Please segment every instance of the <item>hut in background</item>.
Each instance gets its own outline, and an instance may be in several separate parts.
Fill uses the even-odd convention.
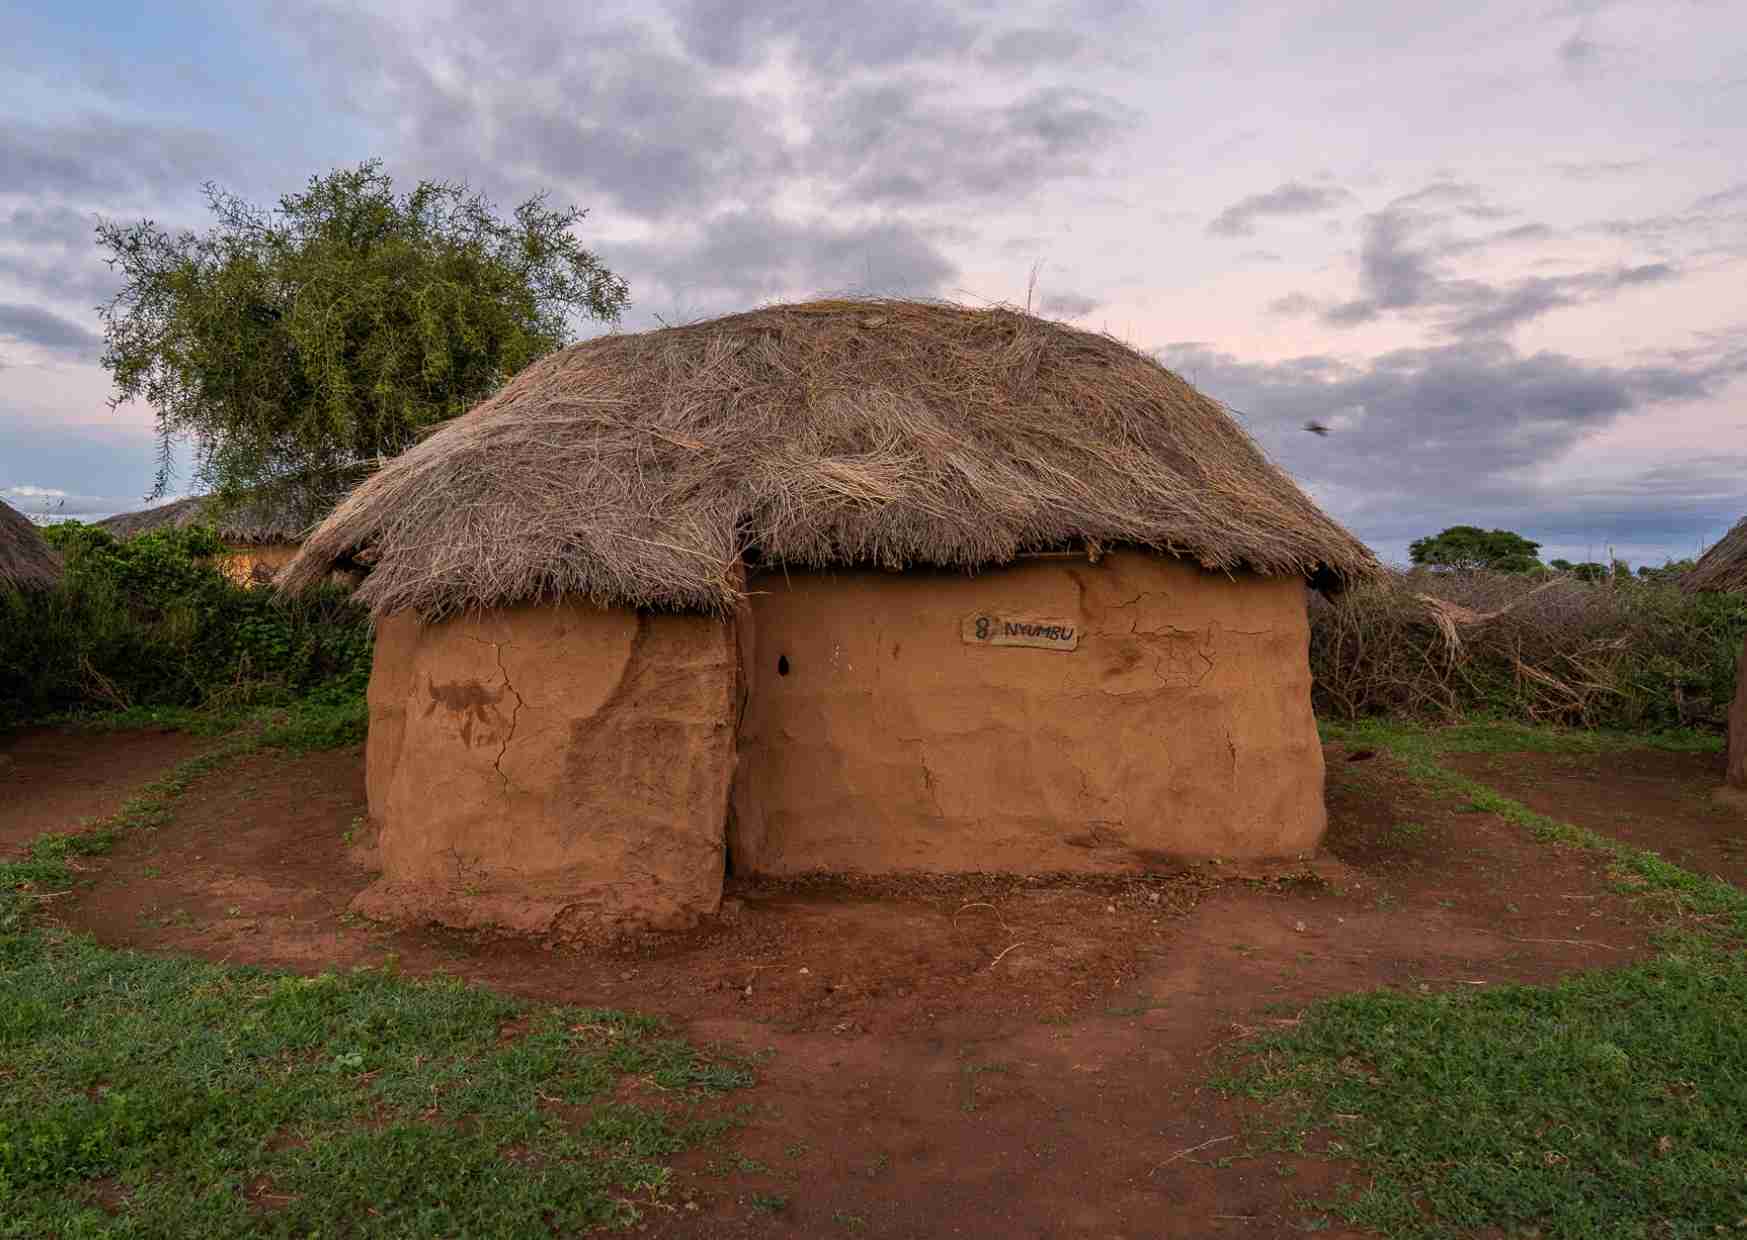
[[[1743,518],[1720,540],[1705,552],[1680,581],[1682,588],[1690,592],[1747,592],[1747,518]],[[1747,674],[1747,642],[1744,647],[1737,661],[1736,688],[1729,715],[1729,739],[1726,774],[1726,785],[1747,792]]]
[[[62,577],[62,564],[59,556],[47,543],[29,520],[4,503],[0,501],[0,588],[22,591],[52,588]]]
[[[330,510],[342,492],[328,489],[316,495],[290,484],[262,491],[239,501],[224,501],[214,496],[189,497],[135,512],[113,516],[95,523],[122,541],[157,530],[203,526],[212,529],[226,545],[228,553],[218,558],[217,567],[234,582],[246,586],[267,584],[297,555],[303,536]],[[361,574],[341,571],[331,578],[338,584],[355,585]]]
[[[358,903],[368,913],[563,934],[636,926],[683,926],[717,909],[725,866],[737,872],[1141,872],[1188,858],[1280,858],[1314,851],[1325,828],[1322,758],[1310,702],[1306,589],[1372,577],[1377,561],[1266,459],[1223,408],[1150,358],[1113,340],[1013,311],[910,302],[835,301],[782,306],[664,331],[601,337],[550,355],[369,478],[311,535],[280,581],[295,590],[342,564],[373,565],[359,593],[378,617],[366,765],[383,878]]]

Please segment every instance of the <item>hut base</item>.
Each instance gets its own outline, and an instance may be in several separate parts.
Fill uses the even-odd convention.
[[[649,614],[565,604],[507,610],[425,626],[410,614],[391,617],[379,624],[369,696],[368,795],[383,878],[358,898],[357,911],[382,919],[580,939],[627,928],[685,929],[719,907],[723,870],[723,825],[735,758],[733,726],[739,681],[731,624],[703,616]]]

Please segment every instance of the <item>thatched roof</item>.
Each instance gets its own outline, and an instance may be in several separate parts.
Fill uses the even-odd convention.
[[[61,559],[44,540],[34,525],[4,502],[0,502],[0,587],[23,589],[50,588],[58,582],[62,573]]]
[[[341,491],[331,487],[317,493],[292,484],[258,492],[243,500],[227,503],[214,496],[190,497],[135,512],[113,516],[95,523],[123,541],[151,531],[200,525],[211,527],[223,541],[234,546],[256,546],[299,542],[319,518],[331,510]]]
[[[1726,535],[1703,554],[1691,570],[1682,576],[1679,583],[1683,589],[1692,592],[1708,591],[1727,592],[1747,591],[1747,518],[1742,518]]]
[[[978,567],[1080,543],[1143,546],[1189,557],[1212,569],[1299,574],[1333,585],[1377,573],[1375,557],[1266,459],[1224,408],[1145,355],[1111,339],[1013,311],[900,301],[829,301],[773,307],[679,328],[593,339],[542,358],[464,416],[444,425],[361,484],[311,535],[279,581],[298,590],[359,553],[375,567],[358,594],[379,615],[413,608],[428,617],[573,594],[606,605],[719,611],[735,604],[742,556],[795,568],[855,564]]]

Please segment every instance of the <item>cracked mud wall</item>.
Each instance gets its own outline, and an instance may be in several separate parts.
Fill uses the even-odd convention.
[[[1123,551],[1093,564],[1082,557],[1034,559],[983,574],[848,572],[759,576],[752,583],[747,690],[729,841],[736,872],[786,874],[820,870],[900,871],[1125,872],[1191,858],[1278,859],[1313,851],[1324,832],[1323,763],[1311,707],[1305,587],[1299,579],[1214,575],[1171,558]],[[971,644],[966,619],[985,612],[1073,623],[1079,644],[1072,650]]]
[[[576,936],[628,927],[683,928],[719,906],[723,866],[723,823],[735,756],[733,730],[739,671],[732,625],[718,619],[563,604],[513,609],[426,626],[408,614],[380,622],[369,694],[368,793],[384,878],[358,898],[360,911],[376,917]]]

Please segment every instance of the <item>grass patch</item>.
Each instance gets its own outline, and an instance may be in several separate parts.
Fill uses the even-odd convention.
[[[159,706],[57,716],[43,722],[91,732],[116,732],[149,728],[168,729],[201,736],[226,736],[236,733],[251,733],[259,745],[303,751],[339,748],[365,740],[368,712],[362,689],[348,685],[327,687],[284,704],[242,707],[203,706],[199,707]]]
[[[1364,1184],[1320,1205],[1348,1221],[1396,1236],[1452,1236],[1495,1227],[1512,1234],[1619,1237],[1712,1235],[1747,1228],[1747,1039],[1740,1037],[1740,1015],[1747,1003],[1747,894],[1730,884],[1689,873],[1655,855],[1540,814],[1436,762],[1440,753],[1613,745],[1606,735],[1555,733],[1524,745],[1515,724],[1432,730],[1372,721],[1326,728],[1331,740],[1388,750],[1423,785],[1519,825],[1544,841],[1605,853],[1619,886],[1670,915],[1659,959],[1627,968],[1586,973],[1549,987],[1503,986],[1480,993],[1423,996],[1381,992],[1318,1002],[1297,1023],[1246,1045],[1243,1060],[1218,1084],[1269,1104],[1266,1142],[1356,1160]]]
[[[649,1018],[608,1011],[538,1007],[447,980],[408,980],[382,969],[304,978],[112,950],[70,933],[34,932],[0,938],[0,1236],[164,1235],[214,1238],[261,1234],[390,1236],[543,1235],[632,1222],[667,1190],[671,1155],[726,1131],[709,1100],[753,1081],[744,1063],[707,1057]],[[655,1105],[613,1100],[628,1077],[648,1082]]]
[[[1354,724],[1323,723],[1325,738],[1348,746],[1380,748],[1390,752],[1413,777],[1432,790],[1457,796],[1469,809],[1496,814],[1547,842],[1579,847],[1608,855],[1615,881],[1630,893],[1663,904],[1669,911],[1706,929],[1736,939],[1747,938],[1747,893],[1724,880],[1692,873],[1656,855],[1613,838],[1544,815],[1472,778],[1441,766],[1436,759],[1443,753],[1475,751],[1454,748],[1442,730],[1370,720]]]
[[[1250,1045],[1257,1055],[1225,1085],[1276,1105],[1283,1143],[1298,1144],[1307,1133],[1325,1134],[1328,1155],[1357,1159],[1371,1180],[1365,1188],[1327,1205],[1350,1222],[1399,1237],[1468,1234],[1481,1227],[1538,1227],[1561,1236],[1707,1235],[1747,1217],[1747,1040],[1740,1036],[1740,1013],[1747,1004],[1747,967],[1740,956],[1702,949],[1618,971],[1589,973],[1551,987],[1504,987],[1484,993],[1416,998],[1380,992],[1319,1003],[1298,1026]]]
[[[1324,739],[1351,745],[1408,745],[1417,751],[1431,754],[1460,753],[1540,752],[1590,754],[1642,749],[1704,753],[1723,752],[1727,738],[1714,732],[1692,729],[1672,729],[1650,732],[1535,726],[1509,721],[1471,721],[1439,727],[1373,719],[1349,723],[1325,720],[1318,723]]]

